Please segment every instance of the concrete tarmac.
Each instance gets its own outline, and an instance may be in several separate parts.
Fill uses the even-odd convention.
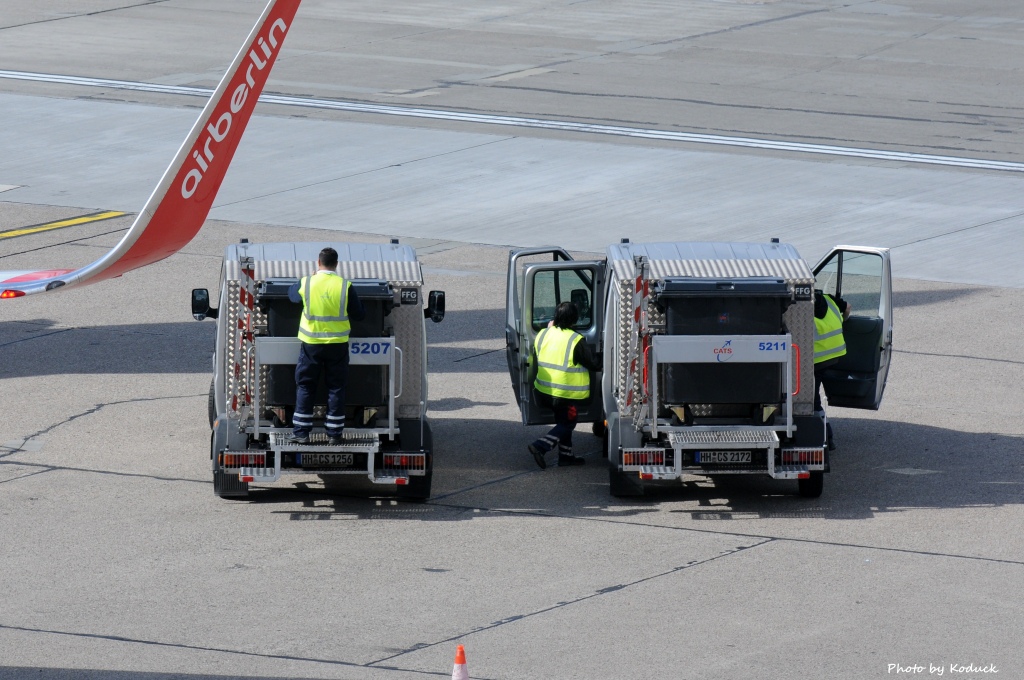
[[[465,644],[473,678],[873,678],[926,675],[993,677],[965,667],[993,667],[1001,678],[1024,675],[1024,597],[1017,586],[1024,571],[1024,429],[1017,319],[1024,306],[1019,260],[1019,174],[701,147],[520,129],[500,140],[488,126],[319,111],[302,121],[282,106],[259,108],[210,221],[182,253],[109,282],[0,304],[0,657],[0,677],[46,679],[449,678],[456,644]],[[1020,161],[1019,105],[1003,82],[1019,67],[1019,8],[1009,3],[880,4],[700,2],[682,13],[676,5],[515,2],[472,9],[459,3],[319,3],[306,0],[272,83],[276,92],[600,122]],[[821,499],[799,499],[792,483],[756,479],[688,480],[629,501],[611,498],[598,441],[582,427],[575,440],[589,461],[583,468],[538,470],[525,447],[542,429],[521,426],[504,362],[504,247],[544,240],[594,252],[621,235],[645,237],[681,208],[676,238],[791,239],[812,260],[842,238],[842,213],[896,251],[895,356],[881,411],[831,410],[839,447]],[[239,239],[381,241],[391,235],[419,248],[429,288],[448,291],[448,317],[428,330],[431,411],[436,447],[433,499],[423,504],[399,503],[362,486],[326,490],[315,477],[256,490],[248,501],[221,501],[212,492],[206,405],[214,327],[189,316],[189,289],[217,287],[222,247]],[[137,211],[194,117],[195,99],[0,79],[3,146],[0,203],[0,269],[87,264],[117,243],[132,216],[5,239],[2,232],[104,210]],[[0,14],[0,61],[5,69],[212,86],[259,9],[251,2],[38,3],[12,0]],[[619,209],[600,198],[609,188],[636,199]],[[734,221],[740,206],[756,211],[747,224]],[[267,187],[284,177],[287,191],[275,198]],[[707,190],[718,207],[692,207]]]

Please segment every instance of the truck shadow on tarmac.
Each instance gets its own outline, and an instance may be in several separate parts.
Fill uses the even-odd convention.
[[[897,288],[893,293],[893,308],[898,309],[939,304],[988,293],[989,289],[978,287],[973,288],[965,287],[955,287],[955,288],[915,290],[901,290]],[[902,285],[911,285],[915,282],[906,282]]]
[[[643,497],[615,498],[609,495],[606,464],[599,451],[601,442],[586,429],[575,436],[577,450],[586,454],[587,466],[539,470],[524,447],[543,429],[527,429],[514,421],[434,419],[436,451],[432,499],[424,503],[410,503],[387,495],[382,488],[354,478],[330,489],[315,481],[252,490],[248,503],[273,505],[300,502],[304,507],[274,511],[295,520],[352,519],[443,521],[479,519],[496,512],[601,519],[625,519],[666,513],[701,522],[750,519],[813,518],[840,520],[870,519],[881,514],[925,509],[990,508],[1024,503],[1024,438],[992,433],[972,433],[930,426],[871,419],[835,419],[837,443],[842,447],[834,454],[822,497],[813,500],[796,496],[796,482],[775,480],[762,476],[686,477],[683,483],[648,484]]]
[[[61,326],[49,319],[0,322],[0,347],[5,359],[0,369],[0,378],[85,374],[128,374],[211,373],[210,358],[214,348],[216,329],[215,325],[193,322],[137,324],[110,326],[78,327]]]

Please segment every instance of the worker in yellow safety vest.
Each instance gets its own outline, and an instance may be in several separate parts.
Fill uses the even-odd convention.
[[[814,348],[814,379],[815,383],[814,404],[815,414],[824,415],[820,394],[823,374],[826,369],[834,364],[847,353],[845,339],[843,333],[843,321],[849,317],[851,310],[850,305],[841,298],[825,294],[816,289],[814,316],[815,325]],[[826,421],[826,437],[827,445],[830,450],[835,450],[832,428],[830,423]]]
[[[528,445],[528,449],[541,469],[546,468],[545,454],[558,447],[558,466],[581,465],[585,463],[584,458],[572,454],[572,434],[577,424],[578,407],[586,404],[590,396],[590,371],[601,371],[601,366],[580,334],[572,330],[578,319],[578,309],[573,302],[563,302],[557,306],[554,319],[537,335],[533,349],[533,359],[536,363],[537,373],[534,383],[534,395],[538,403],[553,410],[556,424],[545,436]]]
[[[328,400],[325,427],[329,445],[343,444],[342,434],[345,426],[345,393],[348,374],[351,321],[364,319],[365,310],[350,282],[338,274],[338,253],[334,248],[326,247],[318,254],[318,272],[311,276],[304,277],[289,289],[290,301],[303,304],[298,333],[301,346],[295,373],[296,401],[293,417],[293,433],[288,439],[291,443],[308,444],[313,425],[314,401],[322,371],[326,383]]]

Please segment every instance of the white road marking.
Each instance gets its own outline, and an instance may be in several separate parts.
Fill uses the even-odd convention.
[[[1024,163],[814,144],[680,132],[553,120],[471,113],[438,109],[414,108],[282,95],[262,94],[259,101],[280,105],[382,115],[435,119],[481,124],[499,125],[683,142],[879,160],[898,162],[1017,172],[1024,172]],[[26,81],[189,96],[210,97],[212,89],[16,71],[0,70],[0,78]]]

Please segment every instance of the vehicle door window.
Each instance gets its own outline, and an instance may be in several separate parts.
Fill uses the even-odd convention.
[[[563,302],[572,302],[576,304],[579,314],[578,322],[572,327],[576,330],[588,329],[593,323],[593,276],[589,269],[569,269],[537,272],[534,279],[532,307],[532,323],[534,330],[540,330],[553,320],[557,306]]]
[[[839,279],[839,270],[842,253],[835,253],[822,267],[815,276],[815,288],[833,297],[837,295],[837,291]]]
[[[872,253],[844,252],[842,256],[842,285],[840,296],[850,304],[852,315],[871,317],[881,316],[880,311],[883,261],[881,257]]]

